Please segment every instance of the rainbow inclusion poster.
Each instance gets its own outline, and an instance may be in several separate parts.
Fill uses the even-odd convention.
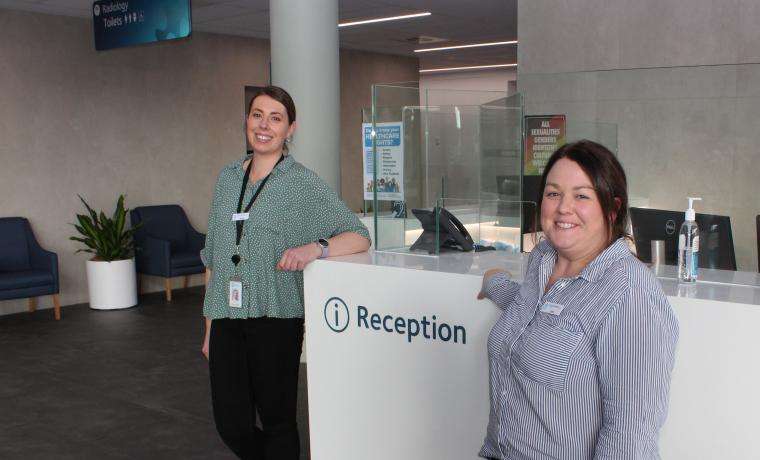
[[[565,115],[533,115],[525,117],[525,125],[524,172],[524,176],[539,176],[543,174],[544,168],[549,158],[555,150],[566,143],[566,119]]]

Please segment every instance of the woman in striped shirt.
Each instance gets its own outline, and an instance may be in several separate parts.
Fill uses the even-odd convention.
[[[560,147],[549,160],[542,177],[538,205],[544,238],[532,251],[523,283],[511,282],[504,271],[496,269],[485,272],[480,298],[489,298],[505,311],[488,336],[491,406],[488,430],[479,456],[494,459],[658,459],[658,436],[667,414],[669,385],[678,337],[678,322],[661,288],[651,271],[630,252],[627,243],[627,181],[622,167],[611,151],[592,141],[580,141]]]

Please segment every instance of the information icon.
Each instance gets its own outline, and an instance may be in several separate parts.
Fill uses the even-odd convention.
[[[349,309],[345,302],[341,299],[337,297],[331,297],[326,303],[324,307],[324,318],[329,328],[335,332],[339,333],[344,331],[348,326],[350,320]]]

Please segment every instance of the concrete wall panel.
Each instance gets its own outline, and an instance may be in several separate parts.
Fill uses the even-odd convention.
[[[570,0],[559,2],[539,0],[519,3],[520,65],[518,69],[518,90],[524,94],[527,113],[567,113],[569,119],[618,124],[619,155],[629,177],[629,194],[639,202],[655,208],[680,210],[685,208],[685,195],[702,196],[705,200],[697,205],[700,212],[731,215],[738,265],[741,270],[757,270],[754,216],[760,212],[757,178],[760,173],[760,130],[756,129],[760,106],[760,67],[757,57],[760,41],[756,25],[760,20],[760,6],[749,0],[718,2],[707,0],[645,0],[641,2],[611,1],[602,6],[593,0]],[[581,45],[588,43],[589,37],[619,44],[619,51],[597,48],[608,57],[588,58],[595,48]],[[567,24],[585,24],[569,30]]]

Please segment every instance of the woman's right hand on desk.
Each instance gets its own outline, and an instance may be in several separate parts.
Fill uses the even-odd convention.
[[[503,273],[508,275],[507,271],[502,269],[494,268],[495,269],[490,269],[485,272],[483,276],[482,281],[481,289],[476,298],[479,300],[486,298],[485,290],[489,281],[491,277],[499,273]]]

